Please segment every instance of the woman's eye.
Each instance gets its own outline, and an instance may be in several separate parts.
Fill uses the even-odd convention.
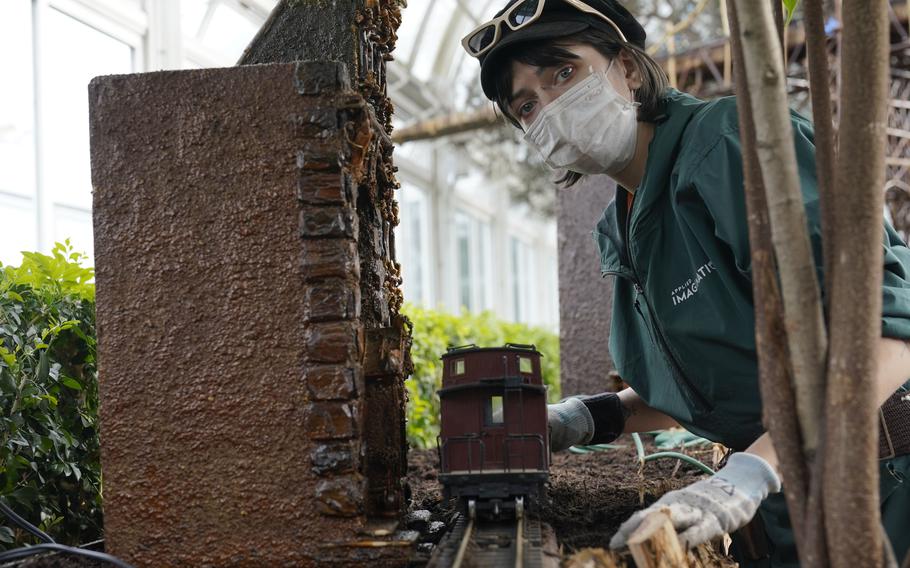
[[[565,80],[571,77],[574,70],[573,66],[568,66],[559,70],[556,77],[560,80]]]
[[[528,101],[519,106],[518,111],[519,116],[525,116],[532,112],[534,107],[534,103],[532,101]]]

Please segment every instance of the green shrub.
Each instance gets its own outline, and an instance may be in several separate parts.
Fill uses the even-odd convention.
[[[84,255],[73,252],[68,242],[64,245],[58,243],[50,256],[25,252],[20,267],[0,266],[0,497],[21,515],[50,534],[59,542],[75,544],[100,538],[102,524],[101,501],[101,477],[97,428],[97,387],[93,269],[81,266]],[[0,548],[11,548],[35,540],[25,532],[9,526],[5,519],[0,522]]]
[[[501,346],[508,342],[528,344],[534,344],[542,354],[542,372],[544,381],[549,387],[548,396],[551,402],[559,399],[559,342],[557,334],[545,329],[500,320],[490,312],[478,314],[463,313],[459,315],[424,309],[411,305],[405,305],[402,311],[413,323],[411,355],[414,365],[414,374],[405,382],[410,397],[407,409],[407,433],[410,446],[421,448],[434,447],[439,430],[439,401],[436,391],[441,384],[442,368],[440,358],[450,346],[473,344],[484,347]]]

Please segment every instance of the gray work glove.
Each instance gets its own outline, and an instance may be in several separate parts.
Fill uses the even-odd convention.
[[[635,513],[621,526],[610,542],[610,549],[624,548],[628,539],[647,515],[668,506],[671,519],[680,538],[688,547],[693,547],[739,529],[752,519],[761,503],[770,494],[781,490],[781,481],[771,465],[760,457],[746,453],[735,453],[729,459],[726,466],[710,477],[699,481],[684,488],[667,493],[651,506]]]
[[[555,452],[563,451],[574,445],[586,444],[593,437],[595,428],[593,417],[585,404],[578,398],[570,398],[558,403],[547,406],[550,446],[550,451]]]

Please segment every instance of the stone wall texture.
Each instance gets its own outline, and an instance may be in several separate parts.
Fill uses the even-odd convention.
[[[399,186],[392,161],[393,146],[390,139],[392,106],[386,91],[386,62],[390,60],[401,18],[401,3],[397,0],[334,0],[330,2],[302,2],[298,0],[280,0],[268,19],[239,60],[238,65],[247,65],[316,60],[329,60],[344,64],[338,71],[366,103],[364,122],[358,125],[350,124],[345,132],[352,154],[352,172],[359,180],[356,206],[359,264],[359,317],[367,338],[364,353],[372,361],[364,369],[364,412],[362,434],[364,463],[367,485],[366,513],[372,517],[396,518],[401,516],[404,506],[401,482],[407,467],[407,448],[404,424],[406,393],[403,382],[410,371],[408,352],[410,340],[399,312],[402,301],[400,267],[395,260],[395,238],[393,230],[398,223],[398,212],[393,193]],[[336,293],[332,282],[326,281],[318,293],[319,297]],[[318,231],[327,219],[313,216],[308,225]],[[318,240],[307,245],[319,259],[324,252],[315,250]]]
[[[402,375],[407,367],[407,338],[401,337],[393,279],[375,268],[396,269],[388,210],[395,181],[388,178],[383,129],[367,101],[351,88],[348,69],[342,64],[312,62],[102,77],[90,84],[102,452],[105,481],[105,525],[107,550],[139,566],[304,566],[401,565],[404,545],[371,548],[371,518],[400,514],[404,452]]]
[[[561,387],[563,396],[596,393],[614,389],[617,385],[609,376],[614,367],[608,348],[612,308],[612,277],[601,278],[597,247],[592,238],[592,233],[603,211],[616,192],[616,183],[606,176],[585,176],[577,185],[558,191],[558,212],[557,227],[558,233]]]

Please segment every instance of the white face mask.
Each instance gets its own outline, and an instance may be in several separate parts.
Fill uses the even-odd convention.
[[[539,151],[547,165],[554,169],[566,169],[583,174],[614,174],[620,172],[630,163],[635,150],[637,138],[637,109],[639,103],[628,101],[618,93],[607,78],[613,59],[605,72],[595,71],[554,100],[541,111],[526,131],[524,140]]]

